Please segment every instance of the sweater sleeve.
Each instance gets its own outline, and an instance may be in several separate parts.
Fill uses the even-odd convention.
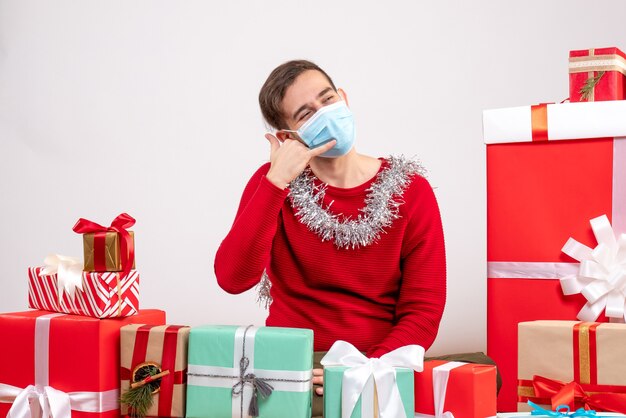
[[[277,230],[279,214],[288,192],[273,185],[265,176],[271,164],[267,163],[258,169],[256,173],[252,176],[244,190],[234,222],[229,232],[220,245],[215,256],[214,269],[219,286],[226,291],[234,294],[241,293],[251,288],[258,283],[268,262],[273,239]]]
[[[409,219],[405,233],[401,263],[402,277],[396,307],[395,324],[389,334],[378,344],[371,348],[367,354],[371,357],[378,357],[404,345],[419,344],[427,350],[432,344],[437,334],[446,299],[446,267],[444,237],[439,209],[432,188],[425,178],[418,176],[407,192],[415,193],[414,199],[405,199],[414,203],[411,208],[407,208]]]

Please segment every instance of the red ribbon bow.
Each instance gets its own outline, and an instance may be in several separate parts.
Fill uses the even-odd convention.
[[[580,384],[575,381],[566,383],[541,376],[533,376],[533,385],[536,397],[541,398],[550,398],[553,411],[560,405],[568,405],[572,410],[582,408],[587,410],[592,409],[597,411],[614,412],[626,414],[626,393],[587,393]]]
[[[96,233],[117,232],[120,237],[120,258],[122,269],[122,273],[119,280],[123,280],[131,270],[134,263],[134,242],[127,230],[135,224],[135,219],[126,213],[122,213],[115,218],[109,227],[105,227],[89,220],[82,218],[79,219],[72,229],[75,232],[80,234],[91,233]]]

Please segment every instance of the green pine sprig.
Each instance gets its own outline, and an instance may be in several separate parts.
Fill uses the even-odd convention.
[[[144,418],[153,403],[153,391],[160,385],[160,381],[155,381],[133,388],[131,388],[120,397],[120,402],[129,406],[131,417]],[[138,380],[142,380],[149,376],[153,376],[159,373],[160,371],[157,367],[149,366],[141,369],[137,376],[134,377]]]
[[[590,97],[595,87],[605,73],[605,71],[601,71],[594,77],[588,78],[583,86],[579,91],[579,93],[581,96],[581,101],[587,101]]]

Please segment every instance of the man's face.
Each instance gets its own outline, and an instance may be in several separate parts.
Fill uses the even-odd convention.
[[[321,72],[314,70],[307,70],[299,75],[295,80],[293,84],[287,88],[282,103],[282,109],[285,121],[289,129],[296,130],[303,124],[318,110],[322,107],[336,102],[344,98],[342,90],[335,91],[328,80]]]

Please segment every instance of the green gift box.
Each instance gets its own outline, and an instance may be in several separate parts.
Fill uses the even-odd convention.
[[[248,417],[250,408],[258,405],[258,417],[273,418],[307,418],[311,417],[312,383],[313,331],[308,329],[242,326],[202,326],[192,328],[189,337],[187,396],[187,418],[217,418]]]
[[[342,383],[344,372],[351,367],[341,366],[326,366],[324,369],[324,418],[342,418]],[[395,367],[396,382],[404,408],[406,417],[414,417],[414,370],[407,368]],[[370,377],[349,418],[361,418],[368,416],[378,417],[378,401],[373,377]],[[363,404],[364,398],[367,404]],[[372,413],[363,412],[368,410]]]

